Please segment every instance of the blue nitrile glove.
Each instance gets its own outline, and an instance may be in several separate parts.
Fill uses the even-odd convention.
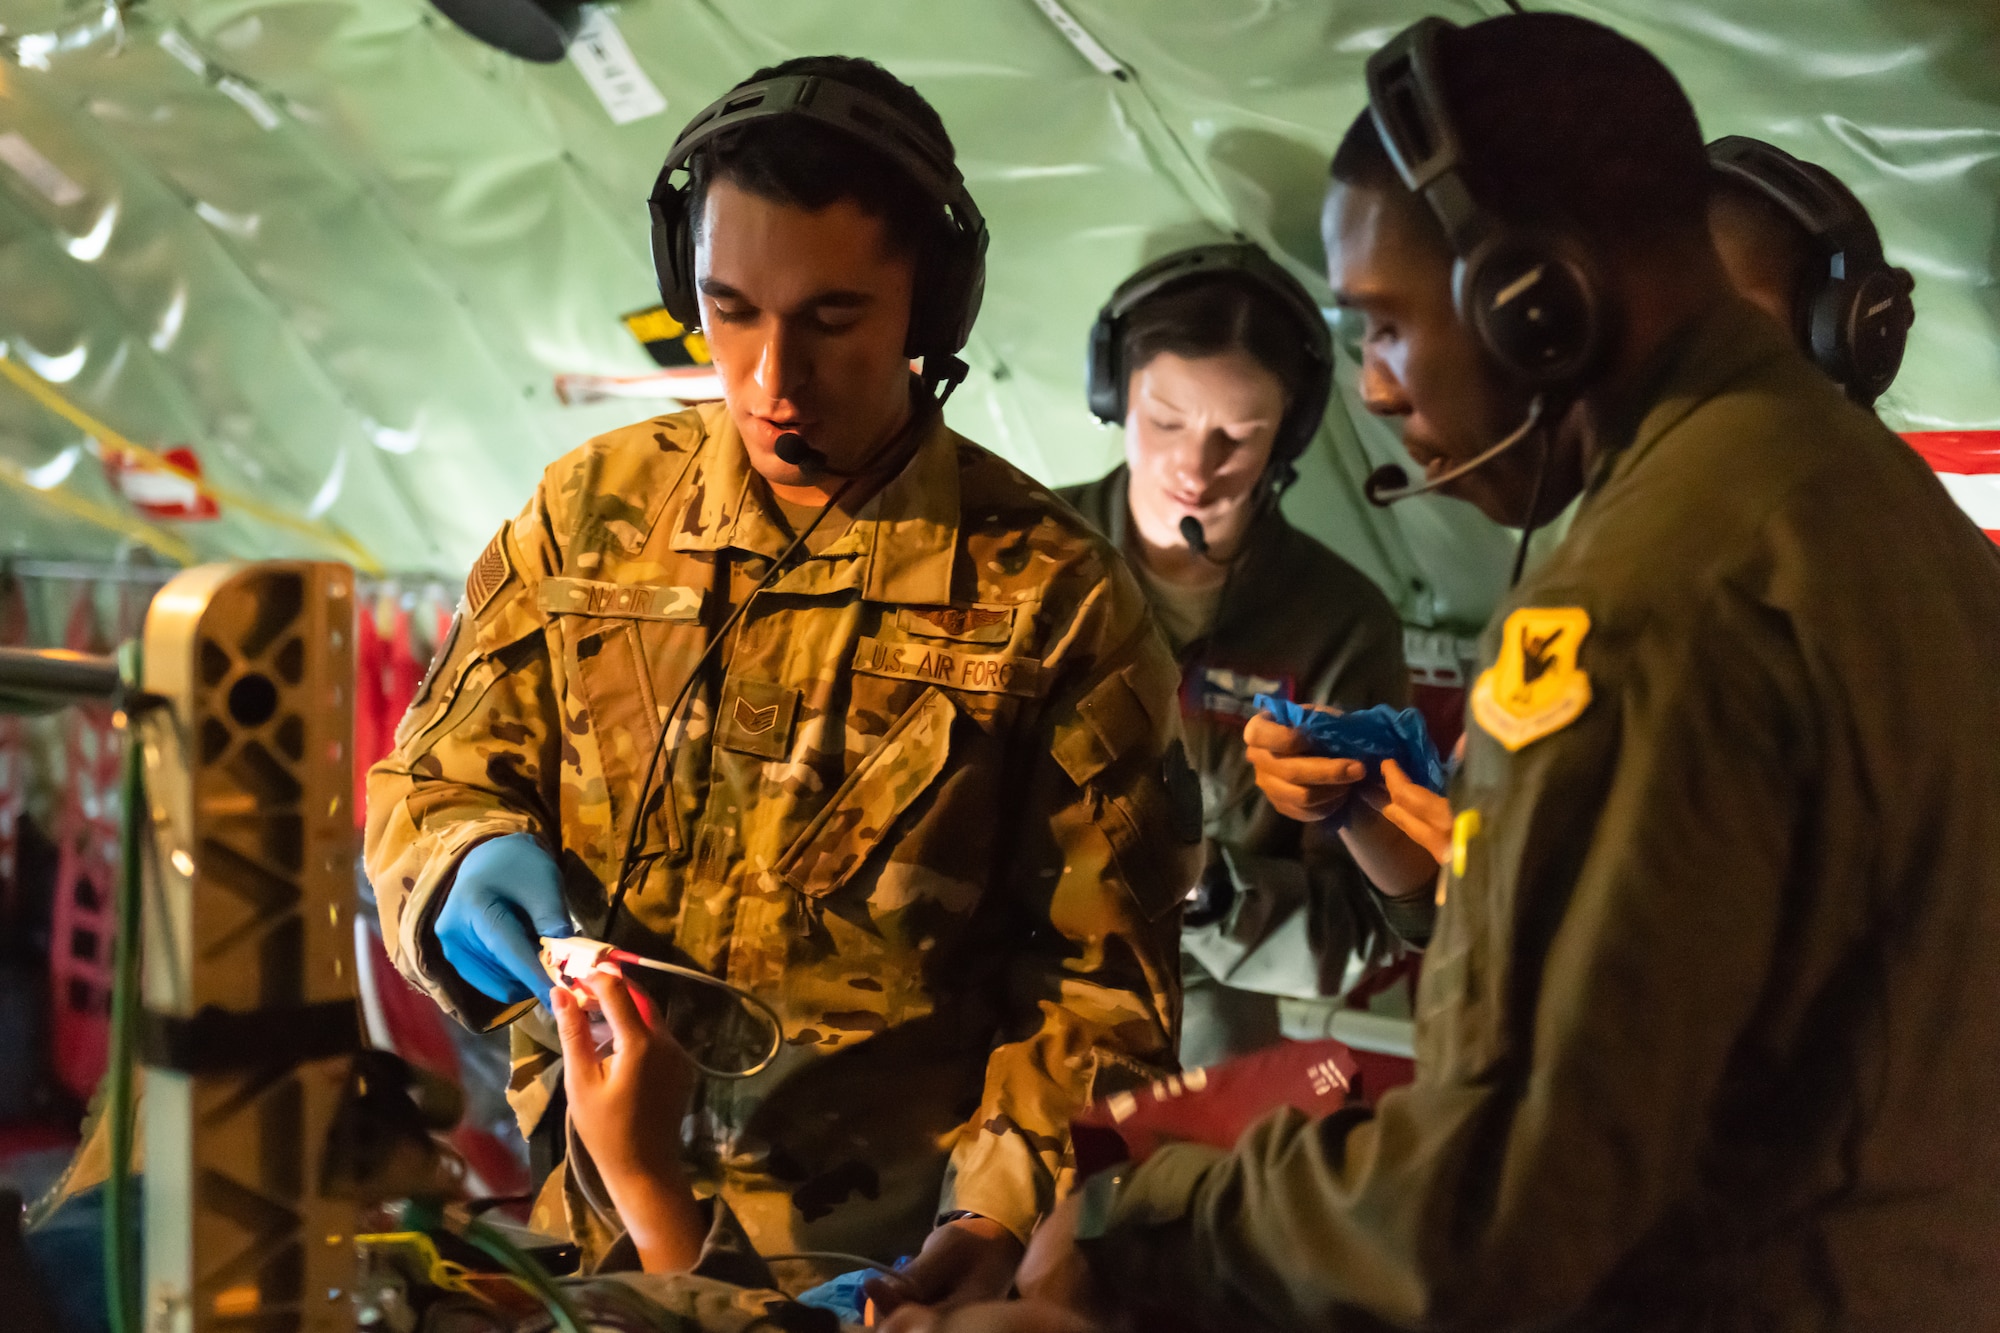
[[[1336,714],[1259,693],[1254,700],[1255,706],[1282,726],[1304,732],[1316,756],[1358,760],[1366,764],[1368,781],[1379,781],[1381,761],[1393,758],[1412,780],[1442,796],[1446,785],[1444,771],[1421,714],[1415,709],[1397,710],[1387,705]]]
[[[446,962],[474,989],[504,1005],[533,997],[548,1005],[551,982],[539,959],[539,936],[568,937],[575,933],[565,909],[561,880],[556,864],[534,836],[523,833],[502,836],[480,843],[464,856],[434,927]]]

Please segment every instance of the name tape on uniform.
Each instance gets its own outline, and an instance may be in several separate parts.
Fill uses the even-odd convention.
[[[858,672],[931,684],[949,689],[1037,697],[1042,693],[1043,669],[1037,660],[1017,656],[972,654],[923,643],[897,643],[865,638],[859,640],[852,666]]]
[[[700,618],[704,589],[693,587],[646,584],[626,584],[561,577],[544,578],[539,589],[539,608],[552,614],[577,614],[657,620],[694,622]]]

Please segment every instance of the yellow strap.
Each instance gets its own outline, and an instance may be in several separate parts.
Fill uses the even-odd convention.
[[[140,542],[177,564],[184,566],[195,563],[196,553],[184,540],[154,525],[135,519],[124,513],[58,490],[45,490],[35,486],[10,464],[0,461],[0,481],[16,489],[51,508]]]
[[[242,493],[216,486],[150,449],[137,444],[77,406],[29,367],[10,356],[0,356],[0,373],[44,407],[99,440],[102,445],[128,454],[149,466],[186,480],[219,505],[237,509],[265,522],[342,550],[359,571],[379,575],[383,568],[366,549],[333,526],[295,517]],[[191,553],[182,563],[191,563]]]

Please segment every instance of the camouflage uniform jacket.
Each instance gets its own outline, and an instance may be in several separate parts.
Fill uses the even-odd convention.
[[[932,420],[910,462],[820,554],[803,557],[760,594],[710,666],[669,748],[673,800],[652,803],[619,942],[712,973],[765,998],[784,1019],[784,1049],[774,1067],[745,1082],[708,1081],[684,1137],[692,1174],[724,1195],[762,1250],[852,1250],[886,1259],[914,1250],[940,1210],[975,1210],[1024,1236],[1064,1179],[1068,1118],[1085,1098],[1171,1070],[1178,1018],[1177,905],[1198,872],[1198,794],[1181,747],[1174,666],[1127,568],[1073,513],[1017,470]],[[664,713],[712,636],[790,542],[725,410],[715,405],[602,435],[552,466],[522,515],[501,529],[471,572],[457,627],[399,730],[395,751],[370,774],[366,861],[396,965],[443,1006],[475,1026],[509,1019],[444,964],[431,927],[461,855],[483,838],[524,831],[542,839],[562,869],[571,912],[584,934],[601,932],[643,773]],[[689,1042],[710,1064],[748,1064],[761,1038],[729,1003]],[[558,1078],[547,1055],[516,1071],[517,1108],[531,1129]]]
[[[1242,737],[1258,692],[1350,710],[1410,701],[1400,618],[1384,593],[1357,569],[1269,508],[1256,519],[1207,633],[1180,647],[1182,717],[1204,800],[1206,834],[1240,891],[1224,920],[1186,930],[1188,948],[1218,980],[1239,988],[1304,998],[1342,994],[1351,978],[1350,962],[1394,950],[1394,936],[1420,942],[1429,935],[1436,907],[1429,890],[1399,900],[1376,892],[1343,846],[1335,821],[1305,826],[1280,816],[1258,790]],[[1096,482],[1062,490],[1059,494],[1122,550],[1129,539],[1129,472],[1123,465]],[[1216,964],[1238,958],[1230,971]]]

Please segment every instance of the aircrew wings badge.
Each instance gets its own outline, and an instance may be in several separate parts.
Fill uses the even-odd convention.
[[[1514,610],[1504,623],[1497,662],[1478,677],[1471,698],[1472,712],[1479,725],[1510,751],[1516,751],[1568,725],[1584,711],[1592,697],[1589,676],[1578,664],[1579,650],[1591,627],[1588,613],[1580,607],[1536,608]]]

